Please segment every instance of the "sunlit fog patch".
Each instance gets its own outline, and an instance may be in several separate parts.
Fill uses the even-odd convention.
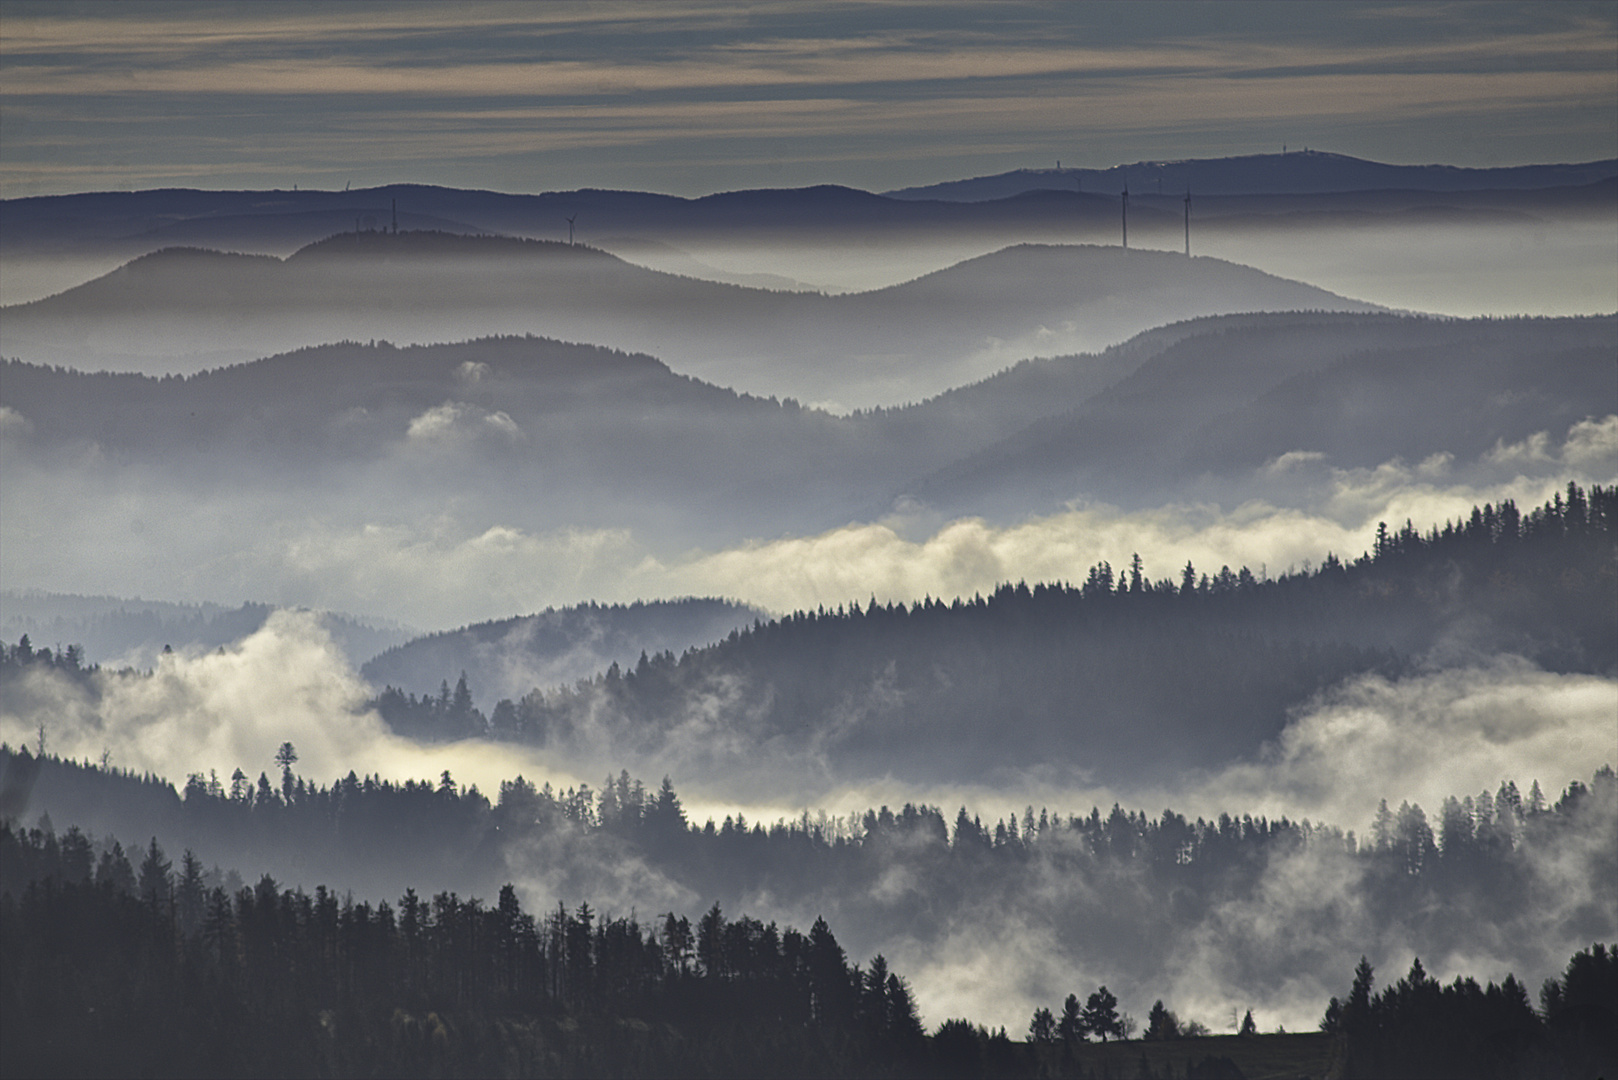
[[[1138,553],[1152,578],[1175,578],[1188,560],[1205,572],[1244,566],[1271,575],[1319,562],[1328,552],[1352,559],[1369,547],[1378,522],[1430,524],[1464,518],[1474,506],[1509,498],[1524,506],[1540,504],[1566,484],[1564,474],[1462,483],[1432,477],[1433,467],[1395,462],[1369,470],[1331,470],[1324,487],[1302,506],[1286,506],[1255,498],[1225,510],[1214,504],[1178,504],[1131,512],[1103,504],[1084,505],[1004,527],[976,518],[951,521],[919,539],[902,523],[859,523],[814,536],[789,538],[667,560],[649,555],[633,572],[644,591],[734,596],[779,612],[874,598],[884,602],[986,594],[1005,580],[1076,581],[1095,563],[1105,560],[1120,568]]]
[[[1006,237],[916,242],[854,242],[821,244],[708,242],[695,237],[682,239],[683,250],[727,274],[772,275],[790,282],[810,281],[827,293],[859,292],[894,286],[998,250],[1008,242]]]
[[[1517,657],[1499,656],[1490,661],[1392,680],[1375,674],[1356,677],[1297,707],[1279,738],[1256,759],[1237,762],[1213,773],[1189,773],[1172,787],[1072,768],[1004,770],[973,782],[850,781],[763,753],[752,755],[755,769],[778,774],[775,799],[765,786],[699,780],[691,786],[692,802],[716,818],[739,812],[757,821],[794,820],[805,807],[828,807],[856,821],[863,809],[903,801],[941,807],[949,819],[961,807],[983,815],[988,824],[1046,810],[1064,817],[1118,804],[1155,813],[1167,808],[1196,818],[1232,813],[1323,823],[1366,835],[1381,801],[1415,803],[1435,816],[1444,799],[1493,790],[1507,780],[1553,793],[1618,759],[1612,736],[1618,681],[1609,676],[1547,672]],[[779,798],[790,790],[797,800]]]
[[[1501,657],[1486,665],[1451,668],[1395,680],[1372,674],[1353,679],[1301,708],[1260,761],[1237,764],[1186,791],[1162,794],[1190,812],[1211,813],[1238,806],[1271,815],[1304,818],[1362,828],[1371,821],[1380,799],[1414,802],[1435,810],[1444,798],[1493,789],[1505,780],[1538,781],[1546,791],[1558,790],[1618,756],[1613,740],[1614,709],[1618,699],[1618,680],[1604,676],[1546,672],[1514,657]]]
[[[448,401],[423,412],[410,420],[407,429],[407,439],[414,443],[429,443],[463,442],[482,436],[498,437],[513,441],[521,440],[524,434],[520,426],[504,411],[489,411],[464,402]],[[487,370],[487,365],[465,362],[461,368],[474,368],[473,382],[477,381],[476,368]]]
[[[542,772],[559,784],[575,781],[532,749],[472,741],[427,746],[393,734],[368,704],[372,691],[352,669],[314,613],[285,610],[272,613],[262,629],[232,645],[212,651],[167,653],[149,673],[103,671],[96,676],[97,694],[45,669],[34,671],[0,703],[0,742],[36,747],[42,733],[49,753],[77,760],[100,761],[177,781],[194,772],[213,770],[225,778],[239,767],[251,777],[264,770],[274,775],[276,750],[285,742],[294,743],[300,775],[329,780],[353,772],[395,779],[435,778],[448,769],[461,783],[477,783],[495,791],[500,780],[524,772]]]

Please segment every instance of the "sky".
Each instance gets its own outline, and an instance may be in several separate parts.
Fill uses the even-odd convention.
[[[519,192],[601,187],[696,195],[729,189],[839,183],[874,191],[1056,163],[1095,168],[1136,161],[1278,152],[1284,143],[1390,162],[1483,166],[1596,160],[1618,156],[1618,3],[1592,3],[835,3],[716,3],[694,0],[606,3],[30,3],[0,2],[0,192],[4,197],[173,186],[219,189],[322,188],[418,182]]]

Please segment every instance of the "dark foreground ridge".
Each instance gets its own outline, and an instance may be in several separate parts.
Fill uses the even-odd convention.
[[[716,903],[696,924],[671,912],[652,925],[560,906],[543,920],[523,911],[510,884],[492,907],[445,892],[425,901],[408,889],[395,905],[281,887],[267,874],[253,887],[208,888],[199,863],[188,850],[176,875],[154,837],[137,873],[121,852],[107,852],[93,870],[92,848],[82,833],[18,832],[0,822],[0,1008],[6,1019],[0,1073],[9,1076],[155,1075],[168,1076],[1018,1076],[1239,1078],[1250,1075],[1479,1078],[1587,1076],[1618,1064],[1618,954],[1599,943],[1571,958],[1564,978],[1546,981],[1537,1013],[1514,976],[1483,989],[1469,977],[1441,987],[1414,960],[1408,977],[1372,997],[1372,967],[1362,960],[1347,1002],[1330,1001],[1320,1035],[1259,1036],[1249,1014],[1238,1037],[1213,1039],[1186,1033],[1158,1001],[1143,1043],[1129,1042],[1114,998],[1101,986],[1082,1009],[1070,995],[1059,1022],[1040,1009],[1023,1044],[963,1019],[948,1019],[927,1037],[904,980],[877,954],[866,969],[850,964],[823,918],[807,934],[744,917],[730,922]]]
[[[851,965],[823,919],[806,934],[747,918],[729,921],[716,903],[696,924],[668,913],[657,930],[629,918],[599,918],[587,903],[540,918],[523,911],[510,884],[492,907],[445,892],[425,901],[408,889],[396,906],[281,888],[269,875],[233,893],[205,887],[200,866],[188,851],[176,877],[154,838],[136,876],[127,861],[104,860],[92,884],[90,855],[81,835],[18,834],[0,824],[7,874],[28,883],[0,897],[0,1005],[7,1027],[0,1063],[4,1075],[429,1076],[906,1075],[929,1072],[928,1049],[905,982],[877,955],[866,970]]]

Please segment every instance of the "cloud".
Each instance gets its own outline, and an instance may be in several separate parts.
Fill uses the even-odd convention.
[[[327,783],[352,771],[398,779],[432,778],[448,768],[462,784],[476,782],[492,791],[500,780],[524,771],[570,784],[569,774],[530,749],[469,741],[427,747],[393,734],[366,703],[372,691],[348,664],[315,613],[281,610],[272,613],[261,629],[230,646],[210,652],[165,654],[150,675],[104,671],[97,676],[98,694],[92,694],[52,673],[36,670],[0,704],[0,739],[14,746],[32,745],[43,722],[49,752],[77,760],[99,760],[105,752],[112,765],[181,781],[192,772],[214,769],[224,778],[239,766],[251,777],[264,770],[275,779],[274,753],[283,741],[292,741],[299,755],[298,773]]]
[[[635,910],[644,927],[660,912],[695,913],[708,902],[689,887],[653,867],[624,841],[601,830],[587,834],[571,822],[562,822],[548,832],[536,834],[505,851],[506,866],[526,910],[540,913],[560,902],[571,908],[586,901],[605,918],[626,916]]]
[[[417,443],[461,441],[474,438],[481,433],[496,435],[509,440],[520,440],[523,436],[522,430],[508,414],[502,411],[489,412],[477,406],[461,402],[448,401],[430,408],[408,421],[407,438]],[[487,365],[466,362],[457,373],[467,382],[476,382],[480,375],[479,368],[486,372]]]
[[[1260,761],[1239,764],[1196,786],[1186,804],[1191,813],[1239,806],[1275,817],[1284,815],[1363,827],[1371,820],[1379,799],[1417,802],[1434,812],[1444,797],[1495,789],[1503,780],[1520,778],[1524,789],[1536,778],[1546,790],[1557,791],[1603,764],[1618,764],[1613,723],[1618,681],[1609,676],[1549,673],[1515,657],[1501,656],[1486,664],[1449,668],[1396,681],[1370,674],[1351,680],[1301,708]]]
[[[1570,430],[1562,451],[1561,460],[1564,465],[1590,475],[1618,475],[1618,415],[1610,415],[1600,419],[1588,419],[1575,424]]]

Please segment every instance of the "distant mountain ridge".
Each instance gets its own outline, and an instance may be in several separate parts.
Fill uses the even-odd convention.
[[[692,198],[646,192],[587,189],[533,193],[509,193],[404,183],[350,191],[215,191],[183,188],[0,199],[0,256],[95,252],[126,259],[178,243],[282,255],[334,232],[399,229],[483,233],[566,240],[574,216],[581,241],[613,237],[677,244],[747,236],[816,243],[835,237],[841,242],[945,230],[952,235],[1019,240],[1086,240],[1114,226],[1119,192],[1127,185],[1134,196],[1179,199],[1189,187],[1203,219],[1240,213],[1242,196],[1288,197],[1293,210],[1334,211],[1348,195],[1360,206],[1408,202],[1411,196],[1514,205],[1533,213],[1541,201],[1552,211],[1578,191],[1618,176],[1618,160],[1492,168],[1389,165],[1316,150],[1229,158],[1134,163],[1101,169],[1039,168],[874,193],[837,185],[728,191]],[[1179,218],[1176,204],[1165,206],[1166,216]]]
[[[892,199],[976,202],[1004,199],[1037,190],[1078,190],[1115,195],[1126,186],[1135,194],[1179,195],[1188,189],[1198,196],[1288,194],[1293,195],[1394,190],[1436,192],[1536,189],[1581,186],[1618,176],[1618,158],[1581,163],[1476,168],[1445,165],[1394,165],[1333,153],[1306,149],[1283,153],[1220,158],[1138,162],[1101,169],[1066,167],[1015,170],[1007,173],[897,189],[882,193]]]
[[[170,371],[226,364],[331,341],[445,342],[477,335],[539,335],[655,355],[679,372],[740,391],[855,407],[902,404],[975,381],[1026,355],[1100,348],[1165,322],[1235,312],[1291,310],[1374,311],[1375,306],[1226,261],[1168,252],[1085,245],[1015,245],[888,288],[838,296],[748,288],[651,271],[584,245],[493,236],[381,232],[333,235],[284,259],[175,248],[144,256],[103,277],[44,300],[3,308],[0,343],[7,354],[38,362],[134,369],[159,361]]]

